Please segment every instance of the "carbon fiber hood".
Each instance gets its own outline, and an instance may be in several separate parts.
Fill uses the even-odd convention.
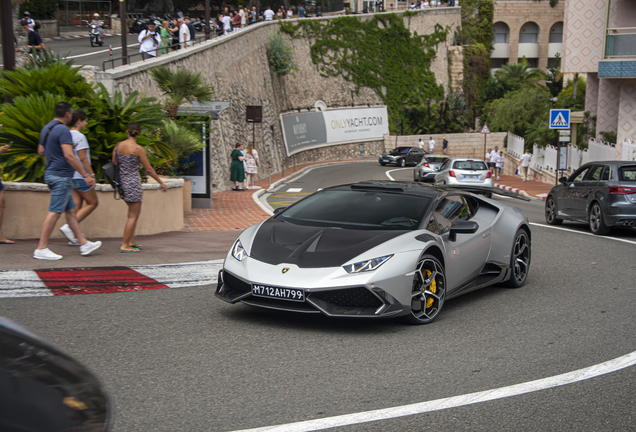
[[[297,225],[291,223],[270,219],[261,225],[253,240],[250,256],[260,261],[273,265],[284,264],[294,264],[301,268],[320,268],[340,266],[366,251],[378,245],[405,233],[405,230],[355,230],[327,227],[317,227]]]

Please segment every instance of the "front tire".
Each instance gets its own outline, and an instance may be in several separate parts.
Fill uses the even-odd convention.
[[[525,284],[529,271],[531,259],[531,245],[528,233],[524,229],[519,229],[516,234],[511,256],[511,261],[510,265],[511,269],[511,273],[508,285],[512,288],[520,288]]]
[[[589,220],[590,230],[596,235],[605,235],[609,233],[610,229],[605,223],[602,209],[599,203],[595,202],[592,206],[589,213]]]
[[[91,42],[90,40],[91,44],[91,47],[94,47],[95,45],[94,40],[91,36]]]
[[[549,196],[546,201],[545,212],[545,217],[547,224],[552,225],[561,225],[564,220],[557,218],[557,210],[556,203],[553,196]]]
[[[380,162],[381,167],[382,166],[386,166],[386,163],[384,163]]]
[[[412,285],[411,300],[411,313],[404,319],[409,323],[415,325],[427,324],[434,320],[442,309],[445,299],[446,287],[445,274],[444,269],[440,261],[435,257],[426,253],[419,259],[416,269]]]
[[[406,166],[406,162],[405,159],[400,159],[397,164],[401,167],[405,167]]]

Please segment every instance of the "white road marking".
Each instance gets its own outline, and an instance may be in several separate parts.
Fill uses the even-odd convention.
[[[106,49],[94,52],[77,55],[65,57],[65,59],[73,59],[78,58],[85,57],[102,53],[105,53],[110,51],[109,49]],[[127,47],[134,47],[139,46],[139,43],[135,44],[127,45]],[[121,46],[116,46],[118,47],[113,47],[113,51],[120,50],[121,50]]]
[[[615,359],[575,371],[533,381],[494,389],[431,401],[402,406],[306,421],[280,425],[241,430],[236,432],[306,432],[396,418],[469,405],[484,402],[530,393],[570,384],[589,379],[630,367],[636,364],[636,351]]]
[[[36,272],[32,270],[17,270],[15,271],[0,271],[0,298],[19,297],[53,296],[51,292],[39,278]]]
[[[583,235],[592,236],[600,239],[604,239],[617,241],[632,244],[636,244],[636,241],[634,241],[618,238],[606,236],[602,236],[596,235],[590,232],[584,232],[570,229],[566,228],[530,222],[530,225],[542,227],[552,229],[569,232]]]
[[[292,193],[297,193],[302,191],[302,188],[290,188],[285,192]]]
[[[179,288],[208,285],[217,283],[218,273],[222,268],[224,259],[200,262],[164,265],[131,266],[130,268],[146,276],[172,288]]]
[[[400,169],[396,169],[390,170],[385,172],[386,176],[392,181],[396,181],[395,180],[389,173],[396,171],[405,170],[410,170],[413,168],[398,168]]]

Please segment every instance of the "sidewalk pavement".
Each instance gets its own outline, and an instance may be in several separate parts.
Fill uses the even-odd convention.
[[[499,180],[494,181],[495,186],[503,189],[519,193],[535,198],[545,200],[548,193],[554,185],[544,183],[535,181],[526,181],[524,182],[522,178],[517,176],[501,176]]]

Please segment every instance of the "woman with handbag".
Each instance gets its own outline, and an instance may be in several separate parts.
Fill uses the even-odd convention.
[[[112,160],[119,168],[121,196],[128,206],[128,214],[125,226],[122,245],[121,246],[119,252],[124,253],[133,253],[140,252],[141,246],[135,243],[134,234],[139,217],[141,208],[142,196],[142,190],[141,179],[139,173],[139,165],[142,164],[147,174],[158,182],[163,192],[167,192],[167,187],[159,177],[149,162],[144,148],[137,144],[137,138],[141,133],[141,129],[139,123],[134,122],[127,124],[127,131],[128,139],[121,142],[116,145],[113,151]]]

